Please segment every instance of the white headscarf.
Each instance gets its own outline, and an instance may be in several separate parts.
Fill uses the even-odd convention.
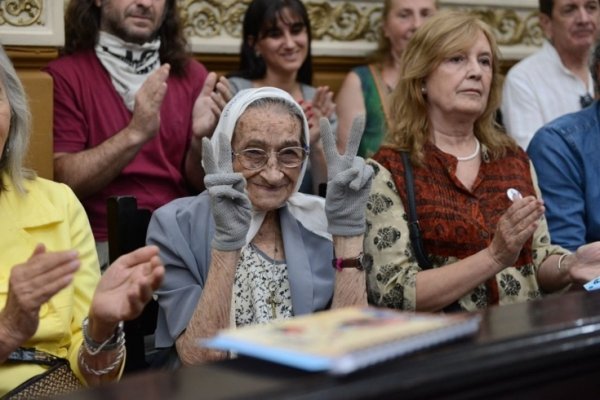
[[[301,107],[288,93],[280,89],[272,87],[264,87],[240,90],[232,100],[226,105],[221,114],[218,124],[210,141],[217,165],[219,156],[220,140],[226,140],[231,143],[237,122],[248,106],[259,99],[270,98],[281,99],[298,110],[298,115],[302,116],[304,142],[308,145],[310,141],[308,123]],[[286,202],[288,208],[294,217],[308,230],[327,239],[332,240],[331,234],[327,233],[327,219],[324,211],[325,201],[321,197],[299,193],[298,190],[307,168],[307,158],[302,166],[294,192]],[[265,217],[266,212],[253,210],[251,223],[246,239],[246,243],[250,243],[258,231]]]

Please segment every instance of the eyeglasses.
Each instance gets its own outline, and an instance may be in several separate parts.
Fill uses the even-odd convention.
[[[280,165],[287,168],[294,168],[299,166],[305,160],[309,153],[308,147],[297,147],[287,147],[280,150],[268,152],[259,148],[248,148],[238,152],[232,152],[232,156],[237,157],[241,165],[248,170],[257,170],[262,168],[266,165],[271,154],[275,154],[277,160]]]
[[[580,104],[582,108],[585,108],[589,106],[593,103],[594,100],[593,97],[588,94],[582,96],[580,96],[579,101],[580,99]]]

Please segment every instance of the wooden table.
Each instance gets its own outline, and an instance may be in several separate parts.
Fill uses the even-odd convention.
[[[559,399],[600,398],[600,291],[596,293],[579,292],[550,297],[539,301],[500,307],[492,307],[484,312],[480,332],[474,337],[380,364],[344,377],[336,377],[321,373],[309,373],[249,358],[243,358],[182,369],[175,372],[148,372],[128,377],[118,383],[70,395],[69,399],[262,399],[429,399],[433,398],[454,399]]]

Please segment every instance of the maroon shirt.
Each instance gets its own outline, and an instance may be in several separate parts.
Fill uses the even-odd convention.
[[[107,241],[106,200],[112,195],[132,195],[136,197],[139,207],[153,210],[176,198],[188,195],[184,175],[184,162],[192,131],[192,108],[207,75],[206,67],[191,59],[186,66],[186,75],[182,78],[171,75],[167,82],[168,88],[160,111],[161,123],[157,136],[145,144],[136,156],[109,185],[98,192],[81,200],[87,212],[96,241]],[[94,51],[87,51],[60,58],[50,63],[46,70],[54,79],[54,152],[74,153],[97,146],[127,126],[132,115],[114,88],[109,75],[95,55]]]

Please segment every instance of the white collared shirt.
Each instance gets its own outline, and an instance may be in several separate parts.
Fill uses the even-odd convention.
[[[587,85],[563,65],[555,48],[546,40],[541,49],[518,63],[509,70],[504,83],[501,109],[503,121],[509,135],[513,137],[523,149],[527,148],[529,142],[537,130],[545,124],[562,115],[581,110],[580,98],[588,94],[593,97],[593,80],[589,71]]]

